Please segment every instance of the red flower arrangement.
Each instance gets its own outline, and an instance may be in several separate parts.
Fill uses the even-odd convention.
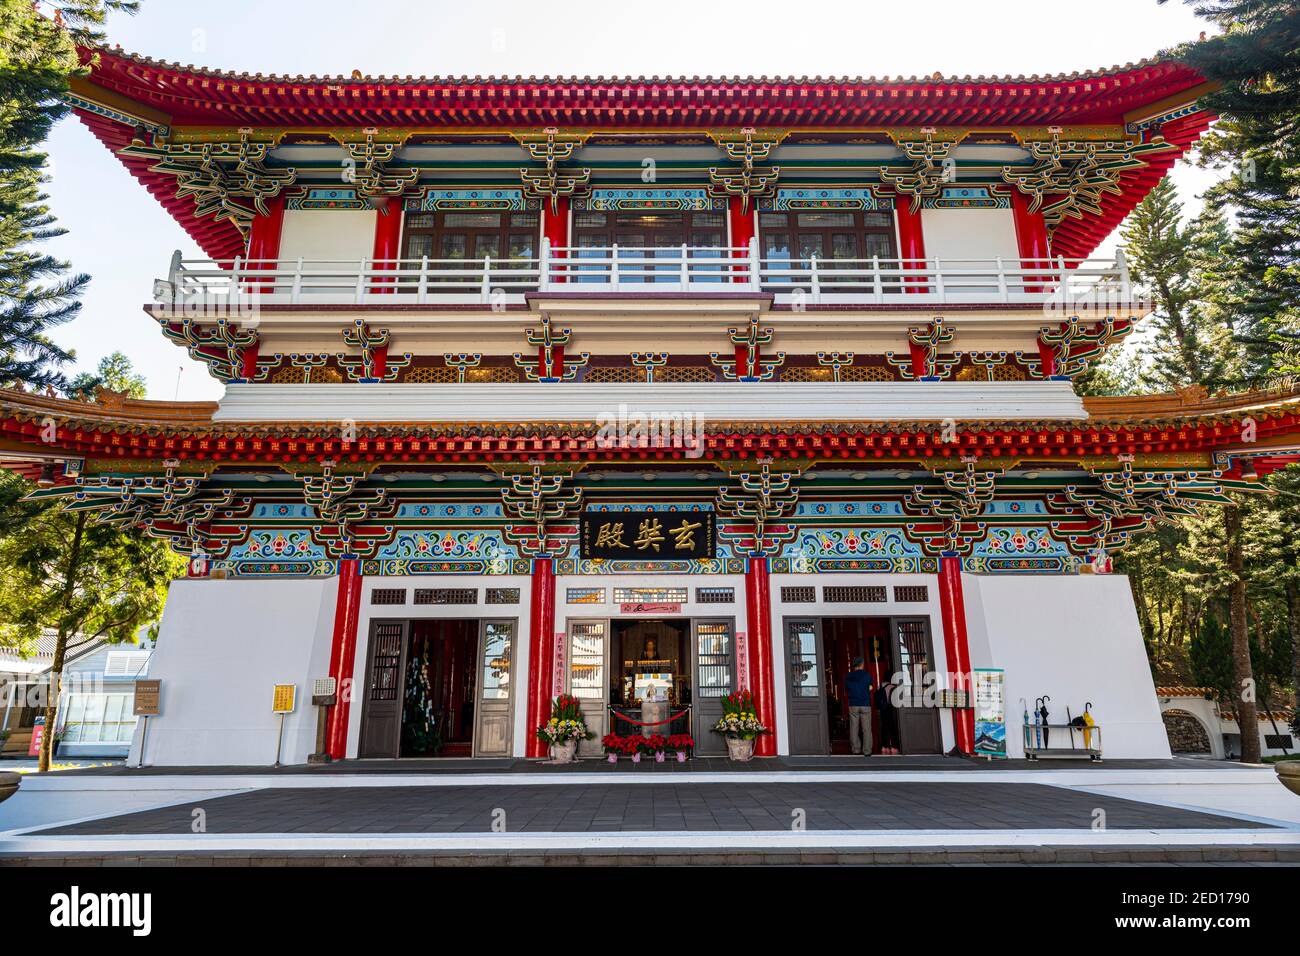
[[[689,734],[675,734],[669,736],[666,741],[668,749],[683,752],[690,751],[694,746],[694,742],[693,737]]]

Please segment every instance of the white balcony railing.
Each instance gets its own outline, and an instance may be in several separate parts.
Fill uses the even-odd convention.
[[[772,293],[778,303],[814,304],[1051,303],[1082,307],[1131,302],[1129,275],[1122,253],[1111,259],[825,259],[774,254],[761,257],[756,242],[746,248],[685,246],[665,248],[592,247],[551,248],[544,242],[538,258],[355,260],[186,260],[174,254],[167,282],[156,285],[158,299],[170,305],[334,304],[484,304],[521,302],[526,293]]]

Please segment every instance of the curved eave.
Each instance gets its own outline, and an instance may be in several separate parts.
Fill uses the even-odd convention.
[[[537,456],[558,461],[622,460],[657,462],[690,461],[679,450],[649,448],[612,451],[596,444],[597,425],[590,422],[538,422],[507,425],[415,422],[361,423],[356,441],[341,444],[336,423],[212,423],[213,405],[138,401],[111,408],[0,390],[0,460],[78,457],[158,462],[164,459],[259,464],[313,461],[329,457],[383,464],[426,462],[460,464],[490,461],[526,461]],[[767,424],[715,422],[707,426],[705,461],[721,461],[762,457],[893,461],[973,455],[990,458],[1056,459],[1064,463],[1123,454],[1196,454],[1240,448],[1244,421],[1249,415],[1257,429],[1258,452],[1266,461],[1272,447],[1279,467],[1295,460],[1300,430],[1300,395],[1250,392],[1239,397],[1232,408],[1224,398],[1187,406],[1184,414],[1168,414],[1169,396],[1153,396],[1146,414],[1143,399],[1099,400],[1103,403],[1126,401],[1131,409],[1076,422],[991,421],[965,423],[958,446],[936,444],[934,422],[787,422]],[[42,442],[42,431],[51,419],[59,426],[57,442]]]
[[[1096,71],[1043,77],[819,78],[640,78],[292,77],[237,74],[153,60],[116,49],[83,50],[85,60],[94,56],[91,81],[119,95],[165,113],[178,125],[275,126],[369,125],[488,128],[531,126],[711,128],[733,126],[975,125],[982,126],[1118,123],[1134,109],[1178,95],[1204,82],[1193,68],[1173,60],[1158,58]]]

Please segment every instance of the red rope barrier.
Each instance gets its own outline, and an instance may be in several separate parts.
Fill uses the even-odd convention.
[[[655,722],[645,722],[637,721],[620,713],[615,710],[611,709],[611,713],[619,719],[627,722],[635,726],[644,727],[652,727],[670,723],[689,713],[689,707],[672,716],[667,719]]]

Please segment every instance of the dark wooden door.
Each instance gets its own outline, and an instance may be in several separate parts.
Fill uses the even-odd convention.
[[[362,724],[358,752],[360,757],[398,757],[404,696],[404,678],[407,649],[408,621],[371,621],[362,712]]]
[[[819,755],[829,753],[829,733],[824,674],[826,656],[820,620],[811,618],[786,619],[786,658],[788,715],[790,753],[797,755]]]
[[[903,754],[938,754],[942,748],[939,724],[939,709],[933,706],[926,706],[926,690],[932,686],[932,681],[927,682],[927,676],[933,671],[933,650],[929,619],[924,617],[901,617],[891,619],[897,672],[901,677],[903,705],[898,710],[900,744]]]

